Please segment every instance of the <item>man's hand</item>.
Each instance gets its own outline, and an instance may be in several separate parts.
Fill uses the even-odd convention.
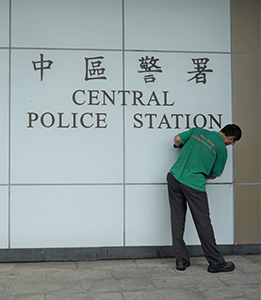
[[[174,138],[174,148],[182,148],[183,147],[182,142],[179,136],[177,134]]]
[[[176,148],[182,148],[183,146],[183,144],[181,144],[178,146],[177,147],[174,143],[173,147]]]
[[[216,178],[216,177],[211,174],[210,174],[206,176],[208,180],[209,179],[213,179],[212,180]]]

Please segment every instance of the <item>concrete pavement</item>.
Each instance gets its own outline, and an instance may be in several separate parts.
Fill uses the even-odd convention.
[[[0,263],[0,300],[87,300],[91,299],[100,300],[170,300],[184,300],[188,299],[195,300],[223,300],[228,299],[257,300],[261,299],[260,293],[261,255],[239,255],[237,256],[226,256],[225,260],[235,262],[236,268],[234,272],[212,274],[207,272],[208,264],[204,257],[192,257],[190,267],[185,271],[176,271],[174,258],[155,259],[115,260],[99,261],[57,262],[25,263]]]

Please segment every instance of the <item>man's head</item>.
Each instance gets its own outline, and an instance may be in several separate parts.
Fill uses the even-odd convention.
[[[227,125],[221,129],[220,133],[223,137],[224,143],[225,141],[226,146],[233,144],[237,141],[239,141],[242,135],[242,131],[241,131],[240,127],[234,124],[229,124]]]

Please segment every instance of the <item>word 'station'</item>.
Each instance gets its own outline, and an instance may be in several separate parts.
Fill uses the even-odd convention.
[[[50,111],[37,112],[33,111],[27,112],[27,128],[52,128],[67,129],[65,128],[103,129],[108,128],[109,124],[110,118],[107,112],[93,112],[88,108],[100,106],[104,108],[110,106],[155,107],[174,107],[175,103],[173,97],[169,97],[169,91],[165,91],[157,92],[153,91],[148,95],[146,90],[146,97],[143,91],[137,90],[117,90],[105,91],[107,90],[78,89],[73,92],[71,96],[72,103],[75,104],[78,109],[73,112],[68,112],[61,110],[55,113]],[[211,129],[215,123],[220,129],[222,125],[222,113],[215,116],[212,112],[206,115],[202,113],[198,113],[194,115],[167,110],[163,113],[151,112],[151,108],[149,113],[143,113],[137,112],[133,115],[132,122],[133,129],[175,129],[196,127],[203,128],[207,127]],[[98,55],[93,57],[84,57],[85,67],[84,81],[99,80],[107,80],[108,76],[107,72],[103,65],[105,57]],[[163,72],[162,67],[159,62],[159,58],[146,56],[139,58],[139,73],[145,74],[144,78],[145,84],[156,82],[156,75]],[[195,66],[194,71],[187,71],[194,76],[186,81],[195,80],[196,84],[202,83],[206,85],[206,74],[214,71],[207,68],[208,58],[191,58]],[[44,55],[40,53],[40,60],[32,61],[34,71],[40,71],[40,80],[43,81],[43,77],[44,71],[51,70],[53,61],[49,59],[44,59]],[[88,107],[87,111],[83,108]]]

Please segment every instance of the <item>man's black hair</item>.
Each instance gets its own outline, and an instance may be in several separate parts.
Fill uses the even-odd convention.
[[[227,137],[232,136],[236,137],[233,139],[236,141],[240,140],[241,136],[242,136],[242,132],[240,128],[240,127],[235,124],[229,124],[227,125],[221,129],[221,133],[222,131]]]

